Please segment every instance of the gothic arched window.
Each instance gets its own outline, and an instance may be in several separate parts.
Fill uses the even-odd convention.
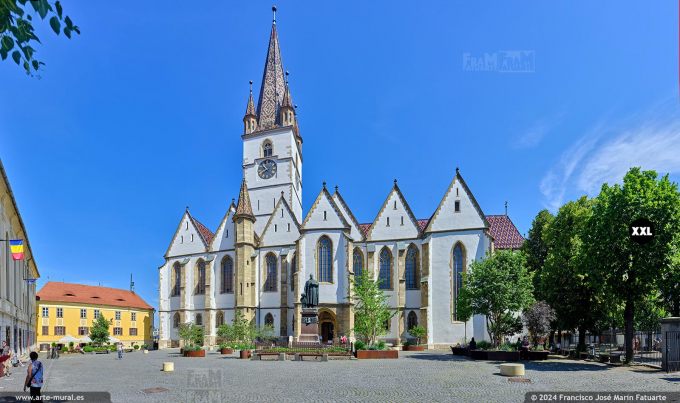
[[[293,255],[293,257],[291,261],[291,268],[290,283],[290,287],[291,291],[294,291],[294,275],[297,271],[297,262],[296,255]]]
[[[273,327],[274,325],[274,319],[272,314],[271,313],[267,313],[265,317],[265,326],[269,326]]]
[[[418,289],[418,250],[416,246],[412,244],[408,249],[405,260],[405,273],[406,289]]]
[[[195,295],[201,295],[205,294],[206,278],[206,266],[205,261],[199,260],[197,267],[196,283],[195,290]]]
[[[266,277],[264,285],[264,292],[273,292],[277,291],[277,258],[273,253],[269,253],[266,257]]]
[[[418,326],[418,319],[416,314],[414,311],[410,311],[407,317],[407,330],[409,330],[409,331],[414,327]]]
[[[457,298],[462,287],[463,278],[463,274],[465,271],[465,265],[464,252],[463,248],[459,242],[454,248],[453,251],[452,262],[453,260],[453,276],[454,274],[453,283],[453,296],[454,300],[453,303],[454,309],[453,316],[454,320],[457,320],[457,303],[456,305]]]
[[[233,293],[233,261],[230,256],[225,256],[222,263],[221,293]]]
[[[178,328],[180,324],[180,316],[178,312],[176,312],[173,316],[173,328]]]
[[[330,239],[326,236],[322,236],[318,241],[317,250],[317,262],[318,272],[317,274],[319,282],[333,282],[332,263],[332,244]]]
[[[202,326],[203,324],[202,315],[200,314],[196,314],[195,319],[195,324],[199,326]]]
[[[356,247],[353,253],[353,265],[354,273],[355,277],[359,277],[362,275],[363,269],[363,255],[360,249]]]
[[[224,315],[222,311],[218,311],[216,315],[216,326],[218,326],[218,327],[224,324]]]
[[[380,255],[379,278],[380,282],[379,289],[392,289],[391,275],[392,261],[392,256],[387,246],[381,250]]]
[[[263,157],[271,157],[273,153],[273,149],[271,141],[268,140],[264,142],[262,147],[263,151]]]
[[[181,266],[179,262],[175,262],[173,266],[173,273],[172,277],[173,281],[172,286],[171,296],[179,296],[180,294],[181,276]]]

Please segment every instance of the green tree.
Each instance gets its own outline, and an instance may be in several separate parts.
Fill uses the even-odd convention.
[[[178,333],[180,338],[184,343],[185,348],[191,348],[195,346],[203,346],[204,342],[204,331],[203,327],[190,322],[191,323],[184,323],[180,324]]]
[[[539,339],[547,334],[550,330],[551,323],[555,318],[555,312],[545,301],[537,301],[528,308],[523,311],[522,315],[522,319],[530,335],[534,346],[538,346]]]
[[[583,352],[586,348],[585,341],[586,330],[593,330],[596,321],[602,315],[601,294],[602,286],[590,275],[587,264],[587,253],[584,243],[584,239],[592,212],[593,201],[584,196],[561,207],[552,222],[544,228],[544,240],[549,249],[540,278],[541,294],[549,305],[555,309],[557,328],[564,330],[579,329],[578,349]]]
[[[426,330],[423,326],[417,325],[408,330],[409,334],[417,339],[416,340],[417,345],[419,345],[421,340],[425,335],[426,334]]]
[[[57,35],[61,32],[70,39],[73,33],[80,34],[80,30],[69,17],[64,15],[60,1],[51,2],[47,0],[0,0],[0,58],[5,61],[10,54],[16,64],[22,66],[27,74],[38,71],[43,63],[35,57],[35,43],[41,43],[34,31],[32,14],[39,16],[41,20],[49,19],[50,26]]]
[[[499,346],[502,341],[503,336],[510,335],[521,331],[522,325],[518,313],[533,303],[533,291],[532,278],[526,267],[526,259],[524,253],[500,250],[480,261],[476,261],[471,265],[470,270],[463,283],[463,288],[461,293],[459,309],[463,308],[463,316],[471,314],[485,315],[487,323],[487,331],[494,345]]]
[[[673,242],[673,250],[670,254],[668,269],[664,272],[663,276],[660,280],[661,297],[664,305],[665,310],[669,312],[670,316],[676,317],[680,317],[680,239]]]
[[[385,323],[391,319],[396,313],[389,308],[387,295],[379,288],[380,280],[374,280],[370,278],[367,270],[363,270],[361,275],[357,278],[350,278],[353,286],[355,307],[354,308],[354,331],[356,335],[370,346],[375,346],[378,337],[387,333]]]
[[[605,285],[609,297],[621,301],[624,306],[623,315],[625,330],[626,361],[631,361],[633,354],[633,343],[636,307],[663,288],[663,279],[668,278],[671,271],[675,243],[680,232],[680,195],[677,184],[670,181],[667,175],[660,178],[655,171],[643,171],[639,168],[633,168],[624,176],[623,185],[616,184],[612,186],[604,184],[593,206],[593,213],[588,226],[588,246],[589,266],[594,274]],[[652,241],[645,244],[638,244],[630,239],[628,229],[631,223],[640,218],[645,218],[651,221],[654,227]]]
[[[109,333],[109,328],[112,322],[111,320],[107,320],[104,316],[105,315],[101,315],[93,321],[93,324],[90,330],[90,338],[96,345],[101,345],[108,342],[110,334]]]
[[[541,276],[546,259],[548,255],[548,246],[545,241],[544,236],[546,229],[553,221],[554,217],[549,211],[544,209],[539,212],[534,219],[525,242],[521,248],[526,255],[528,272],[533,273],[534,295],[537,300],[543,300],[542,290],[540,282]]]

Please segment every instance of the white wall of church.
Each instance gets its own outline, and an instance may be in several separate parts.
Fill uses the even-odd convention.
[[[347,239],[343,230],[313,230],[304,232],[300,242],[302,255],[301,256],[302,267],[298,267],[301,274],[298,279],[300,283],[300,290],[304,289],[304,284],[311,274],[315,279],[319,280],[316,256],[317,252],[316,250],[319,239],[323,236],[327,236],[331,240],[332,246],[332,272],[333,283],[320,283],[319,288],[319,303],[340,303],[346,301],[347,293],[347,260],[346,255]]]
[[[490,246],[489,238],[484,234],[483,230],[467,230],[454,232],[431,234],[429,238],[430,252],[429,305],[431,318],[428,322],[430,336],[429,344],[437,344],[462,342],[465,335],[464,323],[453,320],[453,281],[452,272],[453,268],[452,257],[453,248],[459,242],[463,245],[466,264],[466,271],[474,260],[484,258]],[[468,339],[472,333],[471,321],[468,321]]]

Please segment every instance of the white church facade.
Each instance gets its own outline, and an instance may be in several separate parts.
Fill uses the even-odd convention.
[[[237,204],[232,203],[214,232],[191,215],[187,208],[164,256],[165,262],[159,269],[159,343],[161,348],[179,345],[178,325],[189,322],[204,326],[208,344],[216,344],[216,327],[232,320],[237,308],[258,325],[272,324],[281,337],[299,337],[301,321],[300,295],[310,274],[319,281],[319,330],[322,341],[336,340],[343,335],[353,338],[353,304],[350,298],[350,278],[365,270],[379,280],[396,314],[387,325],[386,341],[399,344],[410,338],[408,329],[418,324],[426,327],[429,347],[449,345],[473,336],[479,340],[487,338],[484,317],[476,317],[466,323],[457,319],[455,302],[462,276],[472,262],[499,248],[518,249],[524,240],[507,215],[485,216],[458,169],[430,218],[416,219],[395,180],[373,222],[360,224],[338,190],[331,191],[324,185],[306,214],[302,207],[302,141],[290,92],[282,64],[276,25],[274,20],[257,106],[251,91],[243,121],[243,178]]]

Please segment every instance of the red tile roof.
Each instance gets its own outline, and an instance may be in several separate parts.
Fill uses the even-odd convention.
[[[203,224],[195,218],[192,215],[191,218],[193,221],[200,235],[207,246],[209,246],[214,238],[214,233],[210,230]]]
[[[58,302],[69,302],[85,304],[91,304],[143,309],[154,309],[150,305],[145,302],[141,297],[131,291],[113,288],[60,282],[47,282],[37,294],[37,299],[41,301]]]
[[[485,217],[489,223],[489,231],[494,240],[494,245],[495,249],[518,249],[524,244],[524,239],[511,220],[507,215],[489,215]]]
[[[365,238],[372,224],[368,223],[363,223],[365,224],[359,224],[359,228]]]
[[[429,222],[429,219],[418,219],[417,222],[419,229],[420,232],[422,233],[425,229],[427,226]]]

